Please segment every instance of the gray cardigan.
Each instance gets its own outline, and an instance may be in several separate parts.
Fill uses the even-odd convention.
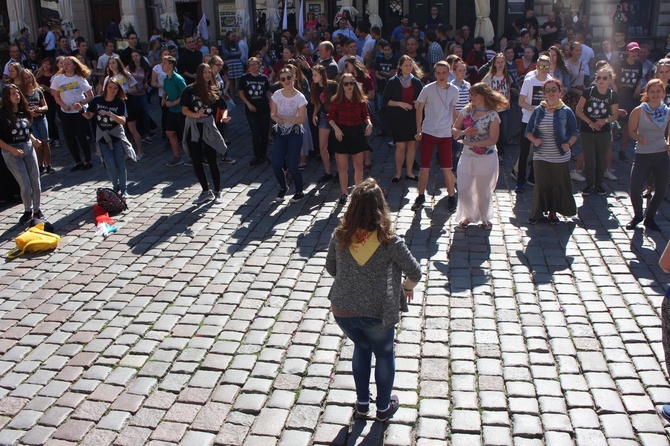
[[[376,318],[382,320],[383,329],[390,328],[399,321],[399,311],[407,311],[405,294],[402,287],[402,274],[405,273],[411,281],[418,282],[421,278],[420,266],[400,237],[394,235],[386,248],[382,244],[363,266],[359,265],[348,249],[343,252],[338,249],[338,240],[333,236],[330,243],[326,260],[326,269],[335,279],[328,297],[333,305],[345,311],[362,316]]]

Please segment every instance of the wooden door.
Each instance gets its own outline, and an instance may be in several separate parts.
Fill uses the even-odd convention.
[[[120,22],[120,11],[118,1],[105,1],[101,2],[91,2],[91,10],[93,18],[94,38],[96,43],[104,43],[104,35],[106,30],[109,26],[111,20],[115,20],[117,24]]]

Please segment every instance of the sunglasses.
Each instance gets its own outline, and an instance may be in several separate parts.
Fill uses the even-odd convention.
[[[342,82],[343,86],[352,86],[356,84],[356,82],[352,82],[354,81],[350,82]]]
[[[552,87],[554,88],[546,88],[543,90],[547,93],[555,93],[559,91],[557,87]]]
[[[549,70],[549,66],[537,66],[537,69],[540,70]]]
[[[596,79],[599,80],[609,80],[609,76],[597,76]]]
[[[281,77],[280,76],[280,81],[283,82],[290,81],[292,80],[292,76],[288,75],[289,76]]]

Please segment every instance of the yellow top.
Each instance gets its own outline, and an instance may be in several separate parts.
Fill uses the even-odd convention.
[[[355,241],[350,245],[349,250],[351,254],[360,266],[363,266],[371,257],[380,245],[377,235],[377,231],[376,230],[372,232],[360,231],[355,237]]]

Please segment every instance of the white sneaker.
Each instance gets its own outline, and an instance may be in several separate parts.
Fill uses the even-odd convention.
[[[202,192],[194,201],[193,204],[198,204],[213,200],[215,199],[215,197],[211,190],[210,190]]]
[[[578,171],[574,170],[571,170],[570,172],[570,176],[572,180],[582,182],[586,180],[584,176]]]
[[[610,169],[606,169],[604,173],[604,178],[610,180],[615,181],[618,179],[613,173]]]

